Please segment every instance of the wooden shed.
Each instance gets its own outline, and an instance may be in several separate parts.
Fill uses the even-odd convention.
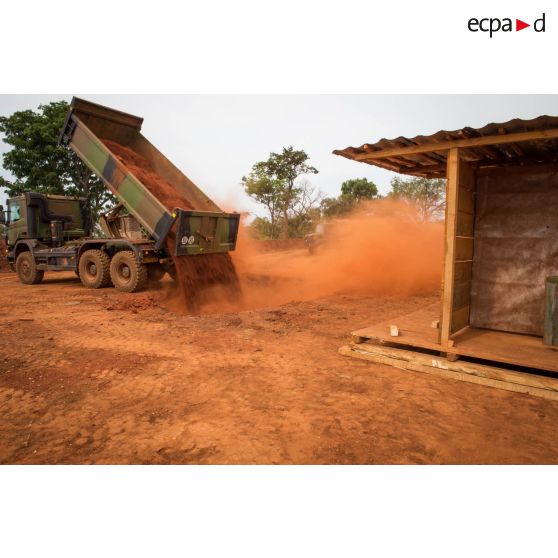
[[[461,357],[558,373],[558,348],[542,344],[546,277],[558,275],[558,117],[541,116],[531,120],[515,119],[505,123],[493,123],[477,129],[467,127],[454,131],[441,131],[428,136],[404,137],[333,151],[337,155],[407,175],[447,179],[446,195],[445,244],[441,301],[439,305],[381,324],[377,324],[352,333],[356,341],[370,341],[445,354],[451,362]],[[389,326],[395,324],[399,330],[399,337],[390,337]]]

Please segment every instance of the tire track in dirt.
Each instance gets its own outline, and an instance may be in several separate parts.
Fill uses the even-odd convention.
[[[13,278],[2,280],[0,326],[3,343],[0,359],[0,463],[454,463],[485,462],[520,463],[557,463],[558,406],[553,402],[340,357],[336,351],[351,329],[411,311],[435,301],[436,297],[370,298],[345,295],[229,314],[218,313],[194,317],[164,312],[148,298],[164,301],[164,292],[153,292],[132,298],[111,289],[90,292],[71,279],[51,283],[48,279],[38,288],[21,285]]]

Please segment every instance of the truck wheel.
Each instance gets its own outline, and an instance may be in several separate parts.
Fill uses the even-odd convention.
[[[109,285],[110,281],[110,257],[104,252],[97,249],[93,249],[85,251],[80,258],[78,268],[78,275],[83,285],[88,288],[93,289],[103,288]]]
[[[44,274],[44,270],[38,270],[32,253],[28,251],[20,253],[16,260],[16,272],[21,283],[28,284],[37,284],[42,281]]]
[[[110,266],[110,273],[113,284],[119,291],[126,292],[136,292],[142,290],[147,285],[148,275],[147,267],[139,262],[133,251],[120,251],[113,256]]]

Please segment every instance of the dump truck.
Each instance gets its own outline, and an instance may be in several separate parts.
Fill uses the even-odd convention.
[[[228,252],[235,250],[240,218],[239,213],[225,213],[141,134],[142,118],[74,97],[60,136],[59,144],[72,149],[89,169],[99,177],[118,201],[115,207],[101,216],[98,225],[103,232],[103,236],[92,236],[92,231],[84,229],[84,199],[35,193],[28,193],[8,199],[7,211],[3,213],[8,263],[14,266],[21,283],[38,284],[46,271],[74,271],[86,287],[96,289],[112,284],[120,291],[133,292],[144,289],[149,277],[160,278],[167,272],[174,276],[173,259]],[[191,208],[170,207],[140,180],[141,172],[131,168],[111,150],[111,146],[120,146],[137,155],[152,173],[171,186],[180,199],[186,199]]]

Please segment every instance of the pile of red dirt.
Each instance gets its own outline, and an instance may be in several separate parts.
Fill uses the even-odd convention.
[[[171,184],[155,172],[148,160],[130,148],[119,144],[110,140],[103,140],[103,142],[109,149],[146,188],[168,209],[171,210],[178,207],[184,209],[194,209],[192,203],[181,195]]]
[[[191,312],[195,312],[206,303],[209,295],[207,289],[216,285],[222,285],[235,295],[239,295],[239,284],[234,265],[228,253],[208,254],[191,256],[173,257],[180,290],[180,301],[173,309],[177,310],[184,309]],[[105,144],[110,150],[128,169],[170,212],[175,208],[188,209],[195,209],[193,202],[180,194],[172,185],[155,172],[148,160],[133,150],[110,140],[103,140]],[[166,241],[168,250],[171,255],[174,251],[176,233],[174,227],[169,234]]]

